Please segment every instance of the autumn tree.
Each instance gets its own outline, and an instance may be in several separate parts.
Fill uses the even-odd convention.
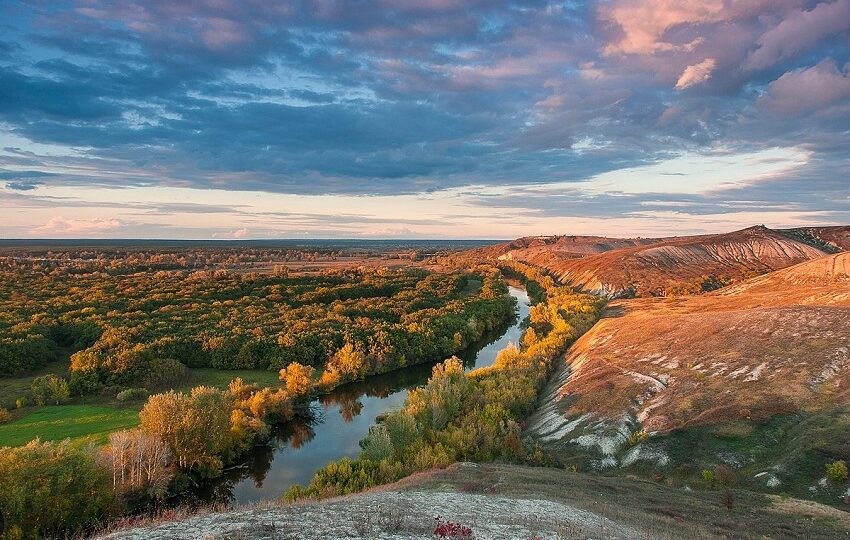
[[[312,380],[315,370],[313,367],[303,365],[294,361],[285,368],[280,370],[279,377],[284,383],[288,393],[294,397],[300,397],[306,395],[311,390],[312,384]]]
[[[190,395],[172,391],[151,396],[140,413],[140,427],[145,433],[159,435],[169,446],[177,466],[184,470],[198,469],[204,472],[217,472],[222,467],[222,456],[227,455],[233,446],[231,434],[231,399],[228,394],[214,388],[201,386],[193,389]]]
[[[327,371],[338,374],[338,378],[344,380],[354,380],[363,376],[366,367],[364,354],[348,341],[345,345],[338,350],[329,361],[327,365]]]
[[[140,493],[156,498],[164,497],[173,474],[169,467],[171,460],[171,450],[158,434],[146,433],[137,429],[114,432],[109,435],[109,445],[103,449],[100,460],[111,474],[113,487],[117,494]]]

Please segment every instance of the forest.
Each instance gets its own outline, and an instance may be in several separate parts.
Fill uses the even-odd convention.
[[[390,414],[368,432],[359,457],[332,463],[318,471],[309,485],[292,487],[286,498],[323,497],[357,491],[422,470],[464,459],[540,462],[540,449],[523,436],[523,419],[528,415],[559,354],[596,321],[603,306],[600,300],[559,285],[536,268],[517,263],[484,264],[466,257],[444,256],[433,259],[434,268],[341,267],[316,273],[294,273],[283,267],[263,273],[204,268],[141,269],[152,261],[140,255],[133,264],[108,254],[88,254],[85,263],[67,256],[6,260],[0,283],[0,372],[4,378],[31,382],[14,400],[13,410],[0,409],[0,422],[15,422],[33,409],[43,411],[65,403],[125,403],[139,412],[134,422],[121,412],[101,442],[39,440],[0,449],[0,509],[8,539],[91,531],[123,515],[149,511],[201,479],[214,478],[253,447],[267,439],[272,429],[307,413],[308,401],[346,383],[420,363],[438,362],[427,385],[411,390],[402,409]],[[493,366],[467,372],[455,355],[514,316],[515,299],[507,293],[507,279],[523,283],[534,303],[521,342],[500,352]],[[193,369],[223,373],[270,373],[275,382],[257,383],[233,375],[225,386],[185,386]],[[67,360],[67,378],[59,371],[26,378],[60,363]]]
[[[431,273],[421,270],[345,269],[314,276],[289,276],[284,272],[267,274],[218,271],[172,271],[138,272],[117,276],[99,272],[59,276],[40,272],[7,272],[0,275],[0,375],[8,376],[38,368],[57,358],[62,351],[71,351],[71,393],[88,394],[149,381],[153,387],[170,381],[156,381],[169,371],[180,371],[173,365],[153,367],[162,359],[178,360],[183,366],[223,369],[280,369],[294,361],[321,368],[346,344],[362,352],[371,364],[366,370],[375,373],[442,357],[460,350],[510,315],[511,306],[496,275],[479,276],[461,272]]]

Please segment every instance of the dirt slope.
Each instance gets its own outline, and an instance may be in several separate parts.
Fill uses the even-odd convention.
[[[713,288],[719,283],[705,280],[711,275],[724,282],[736,281],[793,265],[850,247],[850,227],[830,227],[784,230],[774,230],[758,226],[725,234],[647,239],[623,239],[567,236],[526,238],[480,250],[477,254],[497,258],[519,260],[541,266],[554,274],[561,282],[571,284],[581,289],[613,298],[635,296],[657,296],[674,291],[699,291],[702,287]]]
[[[613,456],[636,430],[663,433],[678,429],[767,418],[780,413],[821,410],[850,405],[850,253],[837,253],[768,274],[702,296],[622,300],[611,303],[608,314],[573,346],[550,389],[545,405],[531,421],[532,430],[547,442],[596,446],[603,454]]]

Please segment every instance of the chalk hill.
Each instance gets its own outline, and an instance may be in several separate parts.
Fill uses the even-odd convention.
[[[666,294],[716,288],[722,283],[741,280],[850,248],[850,227],[830,227],[772,230],[760,225],[731,233],[651,239],[638,238],[628,239],[582,236],[528,237],[478,250],[478,254],[487,257],[522,261],[543,267],[563,282],[583,290],[612,298],[638,296],[660,296]]]
[[[546,403],[530,422],[532,430],[547,444],[581,448],[594,447],[613,465],[627,465],[640,457],[633,452],[623,454],[635,432],[662,434],[679,430],[756,422],[782,415],[846,409],[850,404],[850,253],[838,253],[789,267],[704,295],[673,298],[629,299],[611,302],[606,316],[572,346],[548,391]],[[837,419],[827,424],[839,426]]]

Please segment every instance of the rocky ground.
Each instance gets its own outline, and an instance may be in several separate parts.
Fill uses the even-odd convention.
[[[187,520],[115,533],[104,537],[115,540],[184,539],[313,539],[362,538],[392,540],[432,539],[440,516],[445,521],[468,527],[476,539],[506,539],[603,537],[628,539],[647,538],[645,534],[584,510],[551,501],[536,499],[517,499],[479,494],[388,491],[318,503],[268,506],[199,516]]]
[[[850,538],[850,514],[825,505],[738,491],[734,509],[724,508],[719,492],[694,490],[627,478],[608,478],[549,468],[492,464],[480,465],[461,463],[442,470],[429,471],[372,492],[319,502],[288,504],[273,502],[258,506],[201,514],[176,521],[155,523],[117,530],[99,537],[104,540],[214,539],[218,540],[289,539],[367,539],[400,540],[434,538],[439,519],[468,527],[474,539],[613,539],[802,538]]]

